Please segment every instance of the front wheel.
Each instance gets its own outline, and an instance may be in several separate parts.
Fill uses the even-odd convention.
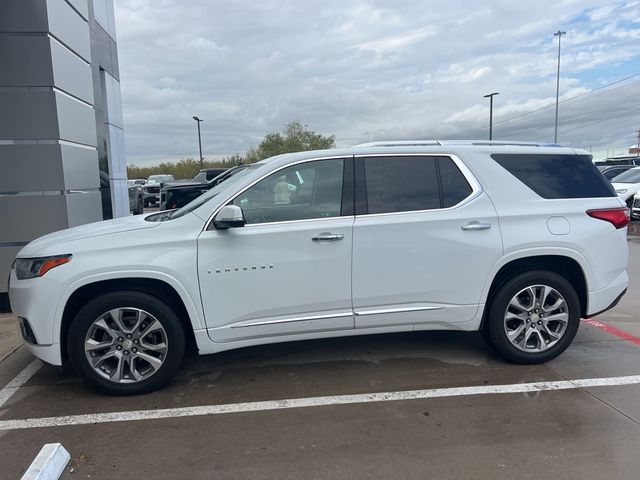
[[[501,286],[490,301],[489,311],[486,320],[484,333],[490,346],[508,360],[515,363],[528,364],[542,363],[557,357],[570,345],[578,330],[580,318],[580,303],[576,291],[566,279],[552,272],[544,271],[532,271],[516,275]]]
[[[150,392],[166,384],[179,369],[185,351],[185,337],[181,322],[172,308],[154,296],[140,292],[110,292],[91,300],[78,312],[69,329],[68,340],[68,353],[72,364],[77,373],[94,388],[103,393],[118,395],[130,395]]]

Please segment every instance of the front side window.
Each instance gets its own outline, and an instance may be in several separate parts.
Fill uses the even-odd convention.
[[[335,217],[341,215],[344,160],[338,159],[312,161],[291,166],[276,172],[251,187],[233,200],[232,204],[241,207],[247,224],[265,223],[298,220]]]

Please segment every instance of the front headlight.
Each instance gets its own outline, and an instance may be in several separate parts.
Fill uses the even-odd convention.
[[[623,194],[627,192],[627,189],[619,189],[615,191],[617,192],[615,193],[619,194]]]
[[[34,258],[17,258],[15,261],[16,276],[18,280],[22,280],[44,276],[51,269],[69,262],[72,258],[71,254],[66,255],[62,255]]]

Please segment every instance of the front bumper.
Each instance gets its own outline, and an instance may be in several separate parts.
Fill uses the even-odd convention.
[[[159,203],[160,199],[160,193],[146,193],[145,191],[144,195],[144,199],[145,201],[149,201],[149,200],[153,202]]]
[[[35,338],[36,344],[29,341],[23,337],[23,344],[32,354],[46,362],[55,365],[62,365],[62,355],[60,342],[59,325],[56,321],[56,315],[58,300],[62,295],[65,286],[44,277],[25,280],[18,280],[15,275],[15,271],[12,271],[10,276],[9,291],[10,302],[13,313],[17,316],[27,320]]]

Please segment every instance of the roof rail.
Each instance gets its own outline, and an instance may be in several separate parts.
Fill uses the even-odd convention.
[[[490,146],[525,146],[548,147],[560,147],[561,145],[553,143],[525,142],[515,141],[474,140],[401,140],[399,141],[378,141],[365,143],[353,146],[354,148],[363,147],[390,147],[403,146],[407,147],[414,146],[437,146],[452,145],[450,146],[461,145]]]
[[[438,146],[442,144],[436,140],[409,140],[407,141],[382,141],[370,142],[357,145],[353,147],[383,147],[406,146]]]
[[[521,141],[509,141],[487,140],[446,140],[439,143],[442,145],[464,145],[487,146],[525,146],[548,147],[560,147],[560,144],[550,143],[531,142]]]

